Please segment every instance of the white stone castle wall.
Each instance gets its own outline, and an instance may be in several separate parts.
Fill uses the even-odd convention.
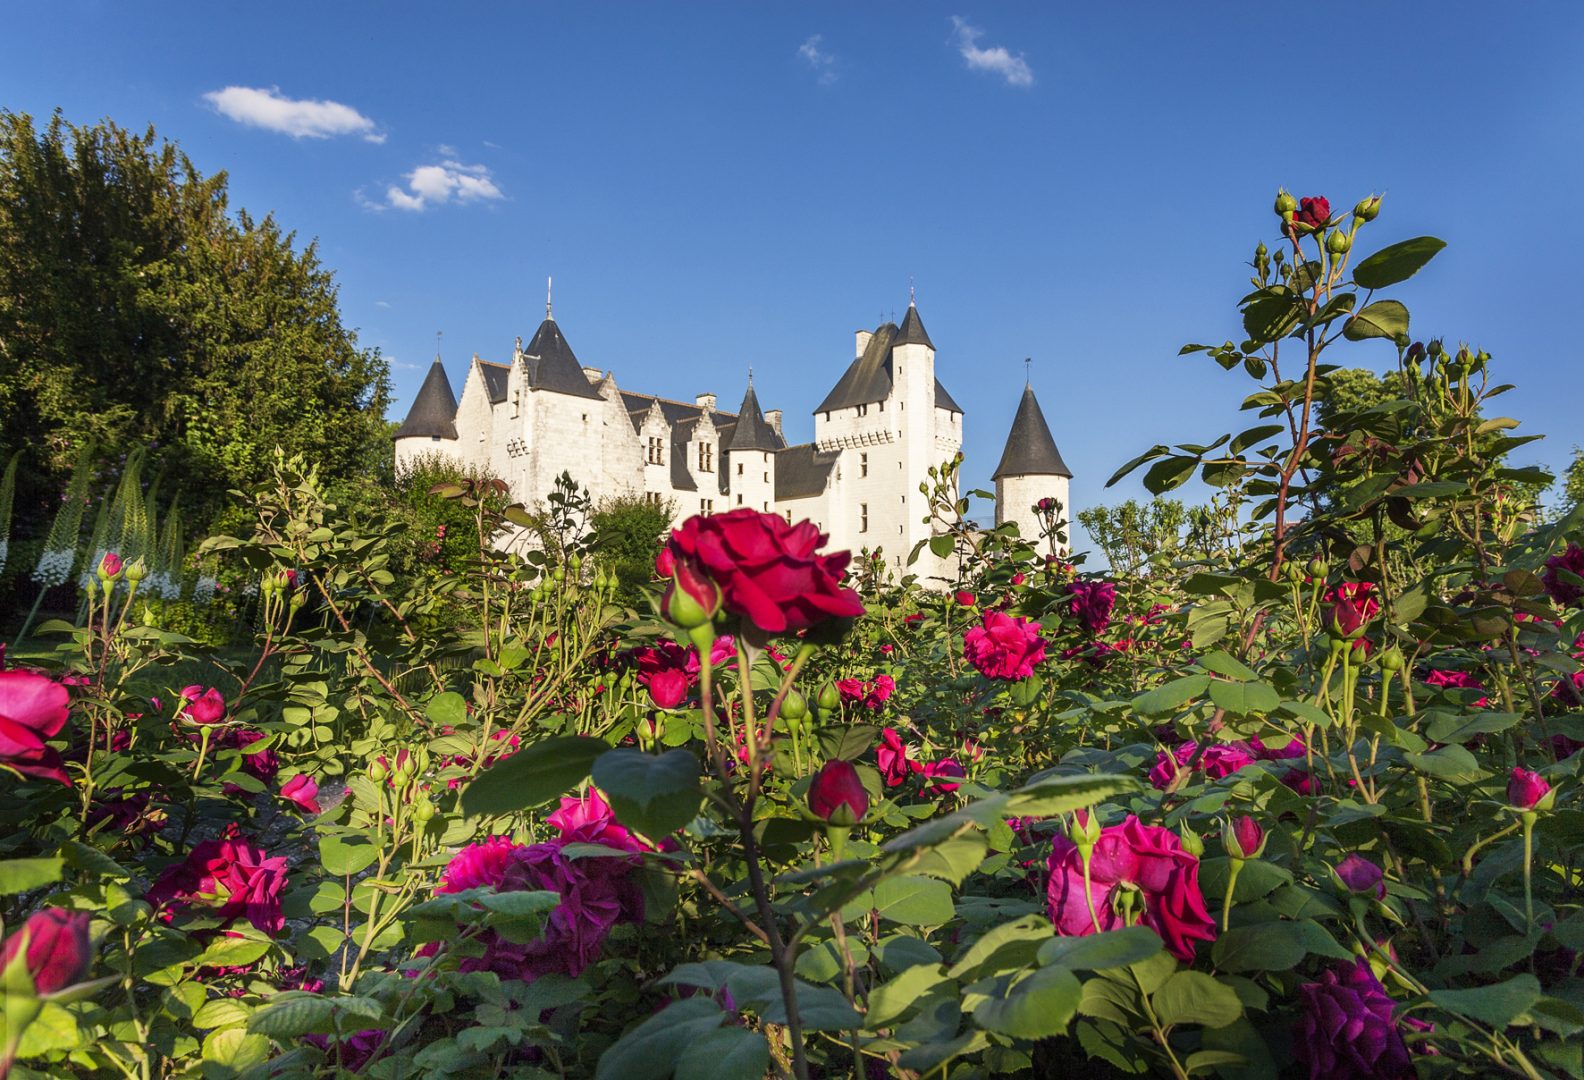
[[[1067,532],[1070,543],[1073,515],[1070,500],[1070,485],[1067,477],[1053,476],[1008,476],[996,481],[996,525],[1012,520],[1018,525],[1020,536],[1036,544],[1043,555],[1048,550],[1040,542],[1040,524],[1032,508],[1043,498],[1050,497],[1057,499],[1063,508],[1062,517],[1069,521]]]

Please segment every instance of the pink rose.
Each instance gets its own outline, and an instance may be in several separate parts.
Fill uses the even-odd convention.
[[[878,765],[883,781],[887,787],[895,787],[901,785],[912,772],[909,760],[909,751],[894,728],[885,728],[881,735],[881,743],[876,752]]]
[[[1521,811],[1531,811],[1548,808],[1550,804],[1542,805],[1551,794],[1551,784],[1535,772],[1516,767],[1512,771],[1507,790],[1507,797],[1510,806]]]
[[[280,793],[282,797],[294,803],[303,811],[317,815],[322,811],[316,800],[318,789],[316,782],[305,774],[298,774],[282,786]]]
[[[1130,814],[1122,824],[1104,828],[1092,851],[1089,893],[1084,892],[1083,860],[1076,845],[1064,836],[1055,837],[1048,863],[1047,905],[1058,936],[1081,936],[1111,930],[1123,927],[1129,902],[1138,923],[1154,930],[1171,953],[1186,962],[1193,962],[1196,941],[1214,941],[1216,927],[1207,910],[1198,881],[1199,860],[1184,850],[1179,835],[1160,826],[1145,826]]]
[[[939,794],[948,794],[958,790],[961,784],[951,781],[966,777],[966,772],[963,766],[956,758],[949,757],[920,766],[918,770],[926,780],[934,782],[926,785],[926,790]]]
[[[71,786],[59,752],[47,745],[46,740],[58,734],[66,723],[69,709],[69,692],[65,687],[39,674],[21,671],[0,671],[0,767],[22,775],[52,780]]]
[[[107,580],[115,579],[121,574],[123,567],[123,562],[119,555],[113,552],[107,552],[102,559],[97,572]]]
[[[1196,770],[1210,780],[1220,779],[1254,763],[1256,759],[1251,753],[1236,744],[1215,744],[1206,748],[1196,764]],[[1183,742],[1172,749],[1170,756],[1165,752],[1158,753],[1156,763],[1149,773],[1149,781],[1159,790],[1168,790],[1178,775],[1195,755],[1198,745],[1194,742]]]
[[[20,929],[7,938],[0,952],[0,971],[12,962],[26,939],[26,967],[37,994],[51,994],[85,980],[91,968],[93,956],[89,935],[90,914],[51,907],[39,911],[30,916]]]
[[[1001,611],[989,611],[984,614],[981,625],[969,629],[964,636],[964,656],[984,677],[1002,680],[1021,680],[1033,675],[1034,666],[1044,660],[1046,646],[1038,624],[1026,618],[1010,616]]]
[[[178,717],[199,725],[212,725],[223,719],[226,711],[224,698],[217,689],[211,688],[206,690],[198,685],[191,685],[182,689],[180,695],[185,704],[178,708]]]
[[[248,841],[233,836],[206,841],[195,846],[184,861],[167,868],[154,883],[145,897],[156,908],[166,905],[198,908],[228,923],[242,916],[265,933],[278,934],[284,925],[280,897],[286,881],[286,857],[268,857],[262,849]]]

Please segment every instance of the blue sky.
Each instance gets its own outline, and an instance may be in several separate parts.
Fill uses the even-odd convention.
[[[1547,439],[1521,458],[1561,468],[1584,437],[1576,328],[1584,148],[1584,5],[1391,4],[1356,8],[1213,4],[534,4],[280,3],[253,5],[26,2],[10,5],[0,107],[158,128],[207,172],[228,171],[233,206],[274,213],[337,270],[345,321],[391,358],[399,419],[444,331],[443,353],[457,386],[471,353],[500,361],[542,318],[545,275],[554,274],[557,319],[583,362],[614,369],[622,387],[682,398],[713,390],[735,408],[751,365],[764,407],[783,407],[794,442],[812,434],[810,411],[851,360],[852,332],[904,311],[910,279],[938,351],[938,375],[965,409],[969,481],[987,485],[1033,356],[1033,382],[1074,478],[1077,507],[1141,493],[1134,481],[1101,490],[1116,466],[1156,441],[1204,441],[1234,427],[1247,383],[1202,357],[1178,358],[1181,343],[1241,338],[1236,310],[1253,244],[1276,235],[1269,207],[1278,184],[1346,207],[1373,190],[1387,193],[1383,214],[1360,241],[1365,249],[1428,232],[1450,247],[1403,289],[1417,335],[1469,341],[1492,352],[1500,378],[1517,383],[1504,408]],[[1379,342],[1337,350],[1348,365],[1388,366],[1392,350]]]

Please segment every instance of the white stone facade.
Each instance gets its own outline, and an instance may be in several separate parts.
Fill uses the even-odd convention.
[[[673,506],[678,522],[695,514],[749,507],[779,514],[792,522],[809,519],[830,536],[829,550],[879,550],[891,575],[916,574],[925,585],[943,583],[950,567],[924,547],[911,567],[907,561],[914,547],[930,536],[928,500],[919,490],[931,467],[953,458],[962,446],[963,414],[937,379],[935,349],[911,305],[901,328],[891,324],[858,333],[854,361],[814,415],[812,442],[789,446],[782,433],[780,410],[761,411],[751,383],[737,414],[720,411],[714,394],[700,394],[691,404],[621,390],[613,372],[580,366],[549,316],[526,348],[519,340],[508,365],[473,358],[456,402],[438,357],[394,443],[398,470],[426,455],[438,455],[508,482],[515,500],[533,506],[565,471],[598,502],[608,497],[638,495]],[[1059,475],[1006,479],[1010,513],[1023,525],[1023,495],[1056,481],[1065,504],[1067,480]]]

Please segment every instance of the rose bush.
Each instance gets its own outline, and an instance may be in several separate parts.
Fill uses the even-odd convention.
[[[252,648],[209,649],[173,629],[130,547],[120,575],[81,574],[82,617],[6,644],[0,682],[1,911],[17,982],[5,985],[6,1068],[19,1076],[440,1077],[1058,1077],[1581,1076],[1579,750],[1584,743],[1583,513],[1543,522],[1512,420],[1496,416],[1490,356],[1413,337],[1397,291],[1442,245],[1419,236],[1364,252],[1390,219],[1374,196],[1347,213],[1282,193],[1233,321],[1187,350],[1249,377],[1247,430],[1152,447],[1129,465],[1159,495],[1197,474],[1218,492],[1138,573],[1112,574],[1071,548],[1057,498],[1035,502],[1037,537],[977,520],[960,459],[938,464],[924,495],[947,580],[920,581],[888,551],[830,552],[816,527],[745,509],[682,521],[662,543],[641,604],[583,530],[577,484],[567,477],[544,516],[510,504],[499,480],[449,479],[432,489],[453,523],[443,560],[403,561],[402,519],[340,510],[305,461],[290,460],[232,516],[249,530],[206,540],[188,568],[234,580]],[[1349,405],[1333,348],[1391,367],[1377,402]]]

